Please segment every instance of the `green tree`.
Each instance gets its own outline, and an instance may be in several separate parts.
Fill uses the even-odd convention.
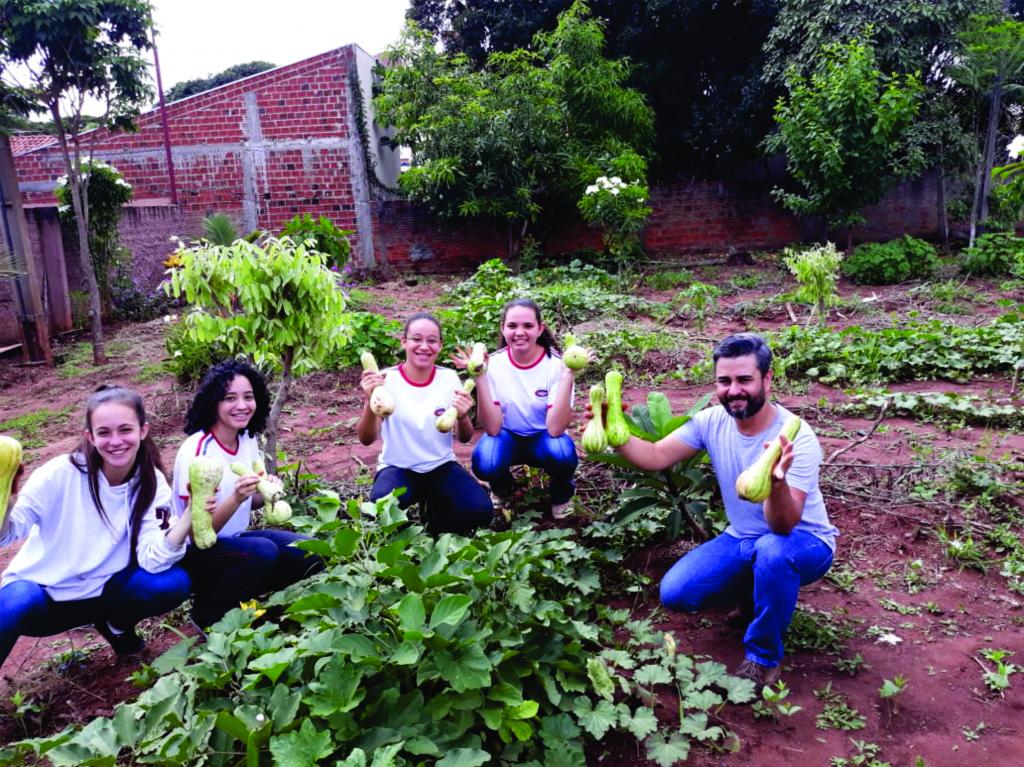
[[[238,239],[229,247],[203,245],[179,251],[180,267],[173,270],[167,290],[173,297],[184,297],[195,309],[185,316],[186,334],[198,344],[220,343],[230,355],[245,354],[263,369],[278,374],[279,379],[267,423],[265,449],[271,474],[276,466],[277,438],[281,414],[294,378],[316,369],[348,342],[350,334],[343,295],[322,254],[286,237],[269,240],[261,246]]]
[[[802,189],[800,193],[777,189],[772,193],[795,213],[825,216],[830,225],[850,228],[861,220],[860,209],[879,200],[894,179],[922,165],[923,157],[906,154],[906,135],[918,111],[921,86],[917,76],[886,76],[876,66],[871,45],[856,39],[846,44],[828,44],[823,49],[821,58],[810,78],[791,68],[787,78],[788,96],[780,99],[776,106],[775,117],[779,130],[764,141],[770,152],[785,152],[788,172]]]
[[[995,159],[995,149],[1000,123],[1003,119],[1007,97],[1019,95],[1024,84],[1024,23],[1010,19],[1002,14],[973,16],[958,37],[963,45],[962,54],[952,72],[954,79],[973,94],[982,103],[988,103],[987,118],[978,121],[985,125],[980,150],[975,155],[977,159],[975,175],[974,197],[971,210],[969,246],[973,246],[978,226],[988,219],[990,181]]]
[[[27,81],[19,84],[21,92],[52,117],[70,185],[82,268],[88,284],[94,361],[96,365],[105,363],[101,295],[91,257],[88,228],[89,206],[87,187],[81,180],[83,114],[81,110],[87,99],[96,99],[105,106],[103,124],[126,129],[150,95],[148,76],[142,51],[149,48],[148,31],[152,23],[150,4],[144,0],[0,0],[0,70],[17,66],[19,72],[26,72]]]
[[[771,127],[772,104],[782,84],[770,85],[760,79],[764,56],[762,48],[781,4],[778,0],[590,0],[594,16],[603,19],[609,57],[629,59],[633,66],[628,84],[643,93],[657,116],[652,171],[667,176],[678,173],[713,174],[717,177],[760,160],[756,145]],[[486,67],[489,54],[531,48],[535,34],[555,30],[558,15],[571,6],[572,0],[411,0],[407,16],[443,43],[446,52],[467,54],[474,69]]]
[[[447,55],[437,51],[430,36],[410,25],[398,46],[388,56],[401,64],[387,70],[376,104],[378,119],[395,127],[393,143],[412,147],[413,167],[398,180],[404,192],[443,218],[483,217],[506,225],[510,254],[516,254],[529,229],[576,204],[586,185],[594,183],[594,168],[612,166],[624,153],[646,156],[654,119],[641,94],[625,86],[629,64],[603,57],[604,38],[599,22],[589,18],[586,4],[576,3],[561,16],[555,31],[536,36],[533,49],[491,54],[485,68],[477,70],[465,54]]]
[[[88,223],[90,254],[104,308],[109,308],[111,304],[111,277],[121,280],[126,279],[123,268],[130,259],[130,254],[120,244],[118,226],[121,218],[123,206],[133,198],[133,190],[115,167],[101,161],[83,161],[79,169],[81,182],[88,200]],[[68,180],[66,176],[59,179],[55,192],[59,205],[59,211],[62,221],[77,228]]]
[[[205,78],[197,78],[179,82],[166,91],[165,96],[167,101],[176,101],[235,81],[265,71],[275,68],[274,64],[264,61],[253,61],[232,66],[218,73]]]

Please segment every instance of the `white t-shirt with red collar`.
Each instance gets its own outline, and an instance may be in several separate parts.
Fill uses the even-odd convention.
[[[462,387],[458,374],[450,368],[435,367],[429,379],[422,384],[414,383],[405,375],[403,364],[382,370],[385,380],[385,388],[393,395],[396,406],[395,411],[381,423],[381,434],[383,445],[378,462],[378,468],[392,466],[422,473],[428,472],[447,462],[455,460],[452,444],[452,432],[440,433],[435,426],[436,418],[451,405],[456,391]]]
[[[519,365],[512,358],[506,346],[490,355],[486,376],[495,404],[499,405],[503,414],[503,428],[521,435],[535,434],[546,429],[547,412],[556,398],[564,366],[560,355],[553,351],[549,354],[543,351],[533,363],[526,366]],[[570,405],[574,392],[570,392]]]
[[[175,514],[180,515],[184,513],[189,501],[188,482],[189,463],[198,455],[214,456],[223,462],[224,472],[217,493],[218,505],[233,492],[238,476],[231,471],[230,464],[237,461],[250,468],[254,461],[264,459],[257,440],[246,432],[239,435],[237,450],[233,452],[219,442],[212,432],[199,431],[189,436],[183,443],[176,456],[173,475],[173,494],[172,503]],[[230,537],[247,530],[249,526],[252,501],[251,496],[243,502],[218,533],[219,536]]]

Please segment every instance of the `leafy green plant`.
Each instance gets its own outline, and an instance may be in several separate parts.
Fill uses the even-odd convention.
[[[984,548],[975,542],[971,534],[949,534],[945,529],[940,527],[935,532],[944,549],[946,556],[958,563],[961,568],[966,567],[977,570],[983,573],[987,572],[988,562]]]
[[[903,694],[907,687],[908,682],[907,678],[901,675],[897,675],[891,679],[883,678],[883,682],[879,690],[879,696],[882,701],[887,707],[888,713],[890,718],[896,714],[898,706],[898,699]]]
[[[168,370],[174,375],[178,382],[186,386],[190,386],[198,382],[212,365],[230,356],[228,347],[216,339],[207,340],[198,338],[191,332],[186,324],[181,322],[174,322],[166,333],[165,346],[169,356],[166,362]]]
[[[655,290],[666,290],[679,288],[681,286],[686,285],[695,280],[694,272],[684,269],[682,270],[673,270],[654,272],[644,276],[643,280],[646,285]]]
[[[922,240],[905,235],[901,238],[884,243],[866,243],[859,246],[843,261],[842,272],[857,284],[883,285],[900,283],[910,278],[920,279],[930,276],[938,265],[938,260],[934,247]]]
[[[838,253],[833,243],[829,242],[821,245],[805,249],[786,249],[783,256],[784,261],[800,285],[797,295],[798,299],[814,307],[820,322],[825,322],[828,307],[836,302],[835,292],[842,255]]]
[[[646,203],[650,193],[646,183],[647,164],[643,157],[632,151],[625,151],[610,161],[605,171],[613,175],[598,175],[593,183],[587,186],[577,205],[584,221],[590,225],[601,229],[605,246],[621,273],[633,270],[643,257],[643,246],[640,235],[652,210]],[[624,181],[618,174],[625,176],[635,181]]]
[[[816,718],[816,728],[821,729],[854,730],[864,729],[866,721],[859,711],[849,705],[848,701],[844,695],[832,690],[832,685],[830,681],[824,689],[814,691],[814,696],[824,703],[823,709]]]
[[[705,327],[707,314],[716,305],[717,299],[722,295],[722,290],[716,286],[697,281],[694,281],[685,289],[677,293],[672,301],[686,310],[692,318],[697,329],[703,331]]]
[[[402,330],[402,323],[374,312],[347,312],[345,317],[351,333],[350,341],[330,357],[326,367],[333,369],[343,369],[359,366],[362,351],[367,350],[371,352],[382,368],[397,363],[401,349],[398,339]]]
[[[184,317],[185,332],[197,344],[221,343],[230,355],[246,354],[258,365],[280,375],[265,430],[269,472],[274,470],[278,426],[293,378],[319,367],[348,340],[349,333],[344,312],[344,297],[326,263],[326,256],[286,237],[279,240],[270,238],[261,246],[237,239],[231,247],[203,246],[178,251],[181,267],[172,270],[167,290],[176,298],[184,297],[193,308]]]
[[[1011,232],[993,232],[979,236],[972,247],[964,249],[961,270],[975,276],[999,276],[1012,274],[1018,276],[1024,276],[1024,240]]]
[[[764,685],[761,692],[761,700],[755,702],[752,707],[755,718],[766,718],[776,722],[780,716],[790,717],[802,710],[803,708],[786,701],[790,691],[783,680],[778,680],[774,686]]]
[[[1006,658],[1014,654],[1010,651],[1001,649],[985,648],[978,653],[983,660],[994,665],[990,668],[980,661],[983,671],[983,679],[989,690],[1002,696],[1004,692],[1010,685],[1009,677],[1021,669],[1013,663],[1006,662]]]
[[[968,425],[979,425],[1019,430],[1024,428],[1024,415],[1018,407],[1010,403],[1003,404],[981,396],[954,392],[916,392],[902,391],[894,392],[882,389],[853,393],[851,402],[840,407],[843,412],[864,414],[877,411],[887,403],[888,412],[894,415],[914,418],[928,423],[938,423],[953,429],[960,429]]]
[[[796,652],[801,650],[838,655],[845,649],[845,642],[853,636],[853,629],[849,621],[838,618],[830,612],[816,610],[809,607],[798,607],[795,611],[785,638],[786,653]]]
[[[832,664],[835,669],[850,676],[854,676],[859,672],[860,667],[864,665],[864,659],[860,653],[856,653],[855,655],[849,658],[841,658],[837,660]]]
[[[120,705],[113,716],[45,738],[26,740],[0,748],[0,765],[20,764],[33,754],[57,765],[119,760],[132,763],[291,764],[362,764],[366,753],[400,767],[436,760],[436,764],[583,764],[584,746],[618,730],[644,741],[649,759],[671,765],[699,744],[717,745],[731,736],[713,717],[726,704],[752,700],[753,683],[727,675],[724,665],[679,654],[646,620],[627,623],[628,611],[605,608],[597,567],[604,555],[579,543],[567,530],[535,530],[530,524],[500,533],[431,538],[410,523],[392,495],[375,503],[342,500],[327,491],[311,499],[309,516],[294,517],[297,527],[316,536],[297,545],[326,558],[327,570],[268,598],[233,610],[212,628],[203,646],[187,639],[151,663],[160,676],[135,702]],[[664,732],[654,715],[652,700],[667,689],[683,690],[680,726]]]
[[[314,250],[324,255],[327,266],[333,269],[340,269],[348,262],[351,248],[349,238],[352,232],[338,227],[328,218],[324,216],[314,219],[311,214],[305,213],[292,218],[281,231],[280,237],[288,237],[297,243],[305,243]]]
[[[622,525],[652,507],[668,510],[666,521],[668,535],[672,540],[678,537],[684,525],[701,540],[708,540],[715,531],[715,521],[709,515],[709,501],[714,486],[712,478],[706,468],[708,458],[704,452],[659,472],[648,472],[637,469],[622,457],[611,453],[604,453],[587,456],[592,460],[615,466],[630,479],[632,486],[621,493],[613,518]],[[633,405],[631,416],[626,417],[632,435],[644,440],[655,442],[672,433],[704,408],[711,397],[706,394],[686,412],[679,415],[673,415],[668,398],[659,391],[648,392],[646,405]]]
[[[830,762],[830,767],[892,767],[891,763],[878,760],[877,756],[881,753],[881,747],[877,744],[850,738],[856,752],[848,758],[844,757],[831,757]]]
[[[772,347],[776,354],[776,376],[787,377],[801,374],[828,384],[862,385],[885,382],[938,379],[965,382],[978,374],[1013,371],[1020,360],[1020,346],[1024,339],[1024,319],[1018,311],[1010,311],[983,325],[967,327],[941,321],[913,322],[898,328],[866,328],[852,326],[836,331],[820,327],[791,327],[772,337]]]
[[[838,567],[832,567],[826,575],[825,579],[844,592],[849,593],[856,591],[856,581],[863,575],[849,564],[845,563]]]
[[[214,213],[202,219],[203,238],[212,245],[229,246],[238,238],[237,231],[231,218],[226,213]]]

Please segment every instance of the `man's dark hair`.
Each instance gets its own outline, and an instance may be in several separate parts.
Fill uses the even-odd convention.
[[[713,362],[717,363],[720,358],[734,358],[752,354],[755,355],[757,366],[763,376],[771,369],[773,355],[770,348],[762,336],[755,333],[739,333],[727,337],[717,344],[713,352]]]

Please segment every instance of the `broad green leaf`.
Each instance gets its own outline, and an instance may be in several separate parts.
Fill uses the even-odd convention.
[[[581,696],[574,699],[573,710],[581,727],[597,740],[602,739],[609,729],[615,725],[618,715],[613,704],[605,700],[600,700],[596,706],[592,707],[589,698]]]
[[[602,661],[598,658],[590,658],[587,662],[587,673],[593,687],[594,692],[606,700],[611,702],[614,698],[615,685],[607,669]]]
[[[437,604],[432,612],[429,625],[430,629],[434,629],[441,625],[449,625],[456,626],[463,620],[473,600],[467,595],[451,595],[445,597]]]
[[[710,690],[691,690],[685,697],[680,705],[687,709],[695,709],[701,711],[706,711],[720,705],[723,701],[722,697],[716,693]]]
[[[641,741],[647,736],[657,731],[658,727],[658,721],[651,709],[642,705],[637,707],[635,711],[631,713],[628,706],[621,703],[618,708],[619,712],[619,724],[633,735],[637,740]]]
[[[660,392],[653,391],[648,393],[647,402],[648,411],[651,422],[653,426],[653,432],[660,439],[668,434],[667,428],[672,416],[670,403],[666,395]]]
[[[539,710],[539,702],[531,700],[526,700],[517,706],[509,707],[506,711],[506,718],[513,720],[521,720],[534,718],[537,714]]]
[[[310,719],[303,719],[300,730],[272,737],[270,741],[270,749],[276,767],[309,767],[328,757],[334,749],[329,732],[318,731]]]
[[[480,689],[489,686],[491,679],[490,673],[491,664],[478,646],[474,645],[468,648],[464,648],[457,659],[451,653],[444,651],[436,654],[434,658],[443,679],[449,682],[456,692],[463,692],[467,690]]]
[[[291,604],[285,611],[288,614],[296,614],[309,611],[312,612],[320,612],[337,605],[341,604],[341,600],[331,595],[323,593],[313,593],[301,597]]]
[[[491,756],[488,752],[475,748],[458,748],[450,751],[440,760],[435,763],[435,767],[480,767],[491,760]]]
[[[669,737],[665,737],[660,734],[652,734],[645,742],[648,758],[655,762],[661,767],[670,767],[684,761],[688,758],[690,750],[690,743],[685,737],[677,733],[673,733]]]
[[[652,686],[658,684],[667,684],[672,681],[672,677],[669,671],[660,665],[656,664],[648,664],[637,670],[634,675],[634,681],[639,684],[646,686]]]
[[[421,596],[416,593],[409,593],[402,599],[397,608],[400,620],[400,626],[406,630],[418,630],[422,628],[425,620],[426,615],[425,610]]]
[[[286,648],[272,653],[268,653],[260,656],[253,660],[249,664],[249,668],[260,671],[272,681],[270,682],[276,682],[281,673],[291,664],[295,657],[296,651],[294,648]]]
[[[391,656],[390,660],[397,665],[412,665],[419,661],[421,654],[421,645],[415,642],[409,641],[404,641],[396,647]]]

